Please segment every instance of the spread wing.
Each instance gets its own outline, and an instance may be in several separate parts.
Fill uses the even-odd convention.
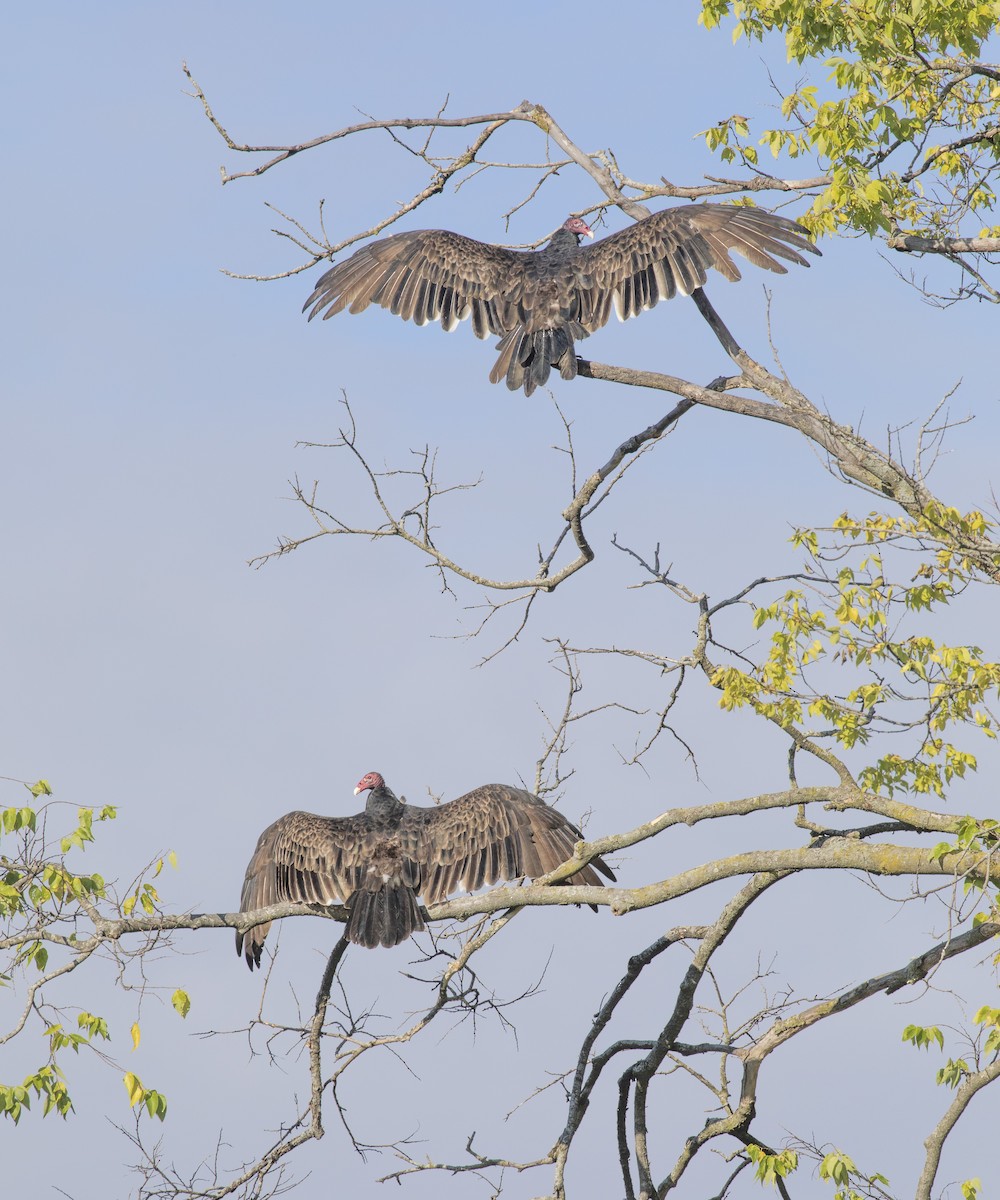
[[[780,260],[808,266],[802,252],[821,254],[806,238],[806,230],[795,222],[757,208],[709,204],[664,209],[578,252],[572,263],[574,282],[580,293],[582,323],[590,333],[606,324],[612,308],[623,321],[677,294],[687,295],[707,282],[707,271],[712,267],[734,282],[742,276],[731,255],[738,252],[753,264],[776,273],[787,273]]]
[[[321,312],[324,320],[346,309],[355,314],[375,303],[420,326],[438,320],[447,332],[468,317],[478,338],[505,333],[504,312],[510,290],[523,272],[526,254],[443,230],[426,230],[400,233],[369,243],[324,274],[302,310],[310,309],[309,320]]]
[[[505,785],[487,784],[445,804],[431,808],[408,806],[399,830],[404,852],[422,864],[422,899],[429,906],[460,890],[472,891],[498,881],[541,876],[572,857],[576,842],[582,839],[581,832],[560,813],[529,792]],[[600,872],[613,881],[615,875],[599,857],[565,882],[576,884],[601,885]]]
[[[261,834],[245,875],[240,902],[240,912],[247,912],[287,900],[321,904],[345,903],[361,885],[371,856],[370,836],[362,815],[342,818],[329,818],[297,810],[281,817]],[[248,966],[260,965],[261,952],[270,922],[236,935],[237,954],[244,951]]]

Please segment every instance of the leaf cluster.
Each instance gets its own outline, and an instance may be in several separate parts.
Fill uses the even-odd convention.
[[[50,800],[42,804],[10,806],[0,810],[0,952],[7,955],[0,984],[25,998],[20,1014],[0,1034],[0,1045],[36,1028],[45,1042],[45,1062],[17,1083],[0,1083],[0,1113],[16,1124],[36,1099],[42,1100],[41,1113],[67,1117],[74,1109],[63,1064],[66,1051],[78,1054],[112,1040],[108,1019],[83,1009],[70,1016],[48,998],[56,983],[102,948],[102,911],[130,913],[137,905],[152,915],[159,898],[153,885],[141,874],[120,905],[100,872],[76,870],[72,859],[96,841],[95,826],[117,818],[114,806],[78,807],[73,825],[64,832],[50,833],[64,807]],[[166,1098],[154,1090],[144,1088],[130,1072],[129,1101],[162,1120],[166,1113]],[[175,989],[171,1005],[184,1018],[191,1009],[190,997],[181,989]],[[25,785],[34,801],[53,796],[47,780]],[[166,862],[177,865],[172,852],[150,866],[154,878]],[[119,969],[127,967],[128,954],[111,943],[110,952],[120,955]],[[132,1049],[140,1044],[138,1022],[131,1029]],[[98,1056],[111,1062],[103,1048]]]
[[[801,81],[780,100],[781,124],[762,130],[756,141],[776,158],[816,157],[828,177],[804,223],[818,231],[832,232],[845,226],[870,234],[908,229],[933,238],[957,237],[969,221],[994,206],[1000,143],[1000,74],[977,60],[1000,15],[991,0],[860,0],[856,4],[816,3],[812,0],[703,0],[700,21],[709,29],[733,17],[733,40],[764,41],[774,34],[782,35],[788,60],[801,66],[815,64],[826,73],[820,83]],[[746,116],[735,116],[704,132],[708,145],[726,161],[739,161],[757,170],[758,158]],[[998,229],[980,219],[975,231],[982,237],[997,236]]]
[[[767,654],[751,669],[733,665],[718,668],[712,682],[721,691],[720,706],[729,710],[747,707],[783,728],[851,750],[867,745],[875,733],[913,737],[917,744],[905,753],[884,749],[859,769],[859,783],[874,793],[944,796],[949,784],[977,768],[976,755],[955,739],[969,730],[994,740],[998,721],[991,707],[1000,691],[1000,663],[988,660],[976,644],[953,645],[919,627],[920,617],[934,615],[963,592],[975,577],[955,547],[940,550],[936,563],[923,561],[911,578],[896,582],[888,576],[887,546],[922,538],[920,523],[872,514],[860,521],[843,514],[826,533],[833,539],[822,546],[818,530],[798,530],[792,540],[810,554],[809,570],[816,583],[791,589],[754,611],[753,628],[770,633]],[[876,547],[859,558],[849,552],[857,540]],[[856,683],[846,688],[840,678],[845,670],[855,675]],[[962,524],[979,527],[980,514],[971,514]]]

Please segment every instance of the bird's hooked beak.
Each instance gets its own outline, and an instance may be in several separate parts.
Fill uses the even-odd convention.
[[[592,229],[589,226],[584,229],[585,234],[588,238],[593,239],[595,235]]]
[[[353,794],[356,796],[360,794],[362,790],[360,786],[360,785],[354,789]]]

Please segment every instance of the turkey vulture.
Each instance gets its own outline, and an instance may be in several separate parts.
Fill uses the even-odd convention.
[[[758,266],[780,274],[787,271],[778,259],[809,266],[801,252],[820,253],[804,236],[807,231],[795,222],[757,208],[702,204],[663,210],[584,248],[579,239],[594,235],[581,218],[570,217],[541,251],[525,252],[480,242],[445,230],[404,231],[367,244],[325,273],[302,309],[326,319],[345,309],[357,314],[373,302],[420,326],[437,319],[447,332],[469,316],[476,336],[499,335],[499,356],[489,376],[495,384],[505,377],[509,390],[523,388],[527,396],[546,382],[553,365],[567,381],[578,374],[574,344],[605,325],[613,307],[621,321],[679,293],[686,295],[705,284],[710,266],[734,282],[742,277],[729,252],[736,251]]]
[[[500,880],[539,877],[571,858],[581,834],[563,815],[526,790],[502,784],[486,784],[450,802],[435,807],[418,807],[397,799],[378,772],[367,773],[359,782],[354,793],[369,792],[365,812],[346,817],[329,817],[298,811],[282,816],[261,834],[244,880],[239,911],[247,912],[285,900],[324,904],[345,903],[350,913],[345,934],[350,941],[366,947],[393,947],[424,927],[417,896],[429,906],[460,890],[471,891]],[[259,965],[269,922],[236,936],[237,954],[244,953],[250,970]],[[615,875],[599,857],[563,882],[602,886],[598,871],[614,881]]]

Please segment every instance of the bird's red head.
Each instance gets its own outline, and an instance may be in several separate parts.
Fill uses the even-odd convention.
[[[591,238],[595,236],[590,228],[580,217],[571,217],[564,223],[563,228],[579,237],[585,236]]]
[[[376,772],[369,772],[361,779],[354,790],[354,794],[357,795],[365,791],[382,789],[385,785],[384,780],[380,773]]]

